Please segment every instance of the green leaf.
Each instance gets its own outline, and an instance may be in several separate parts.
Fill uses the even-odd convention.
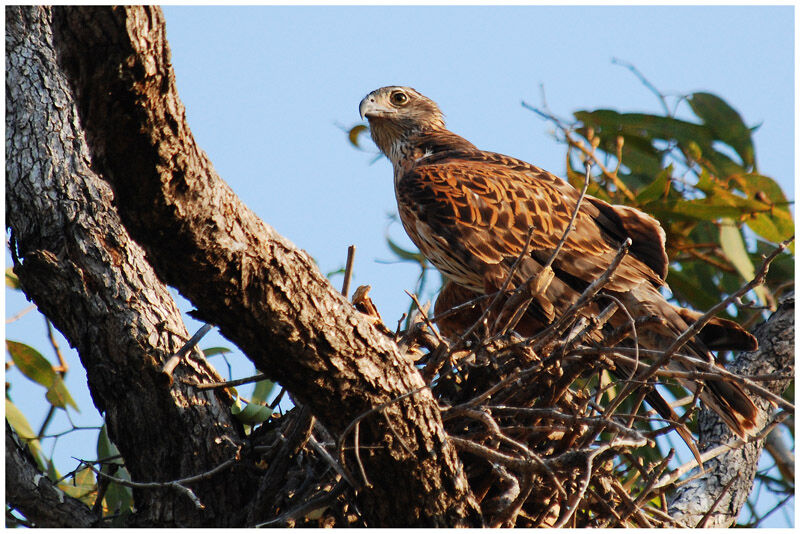
[[[710,284],[701,286],[697,278],[677,269],[671,268],[670,269],[667,281],[674,295],[680,300],[684,302],[690,303],[696,308],[705,310],[710,308],[719,302],[719,295],[715,290],[712,294]]]
[[[55,481],[60,480],[61,476],[56,468],[52,458],[47,459],[47,469],[46,473],[48,477],[51,481]]]
[[[98,459],[104,459],[120,455],[119,451],[110,439],[108,435],[106,423],[105,422],[98,433],[97,448]],[[122,458],[108,461],[122,465]],[[106,467],[104,463],[103,470]]]
[[[17,290],[21,289],[18,277],[13,273],[13,268],[9,267],[10,268],[6,268],[5,274],[6,284],[9,288]]]
[[[237,398],[235,403],[231,407],[231,413],[242,423],[248,425],[254,425],[262,423],[268,420],[272,414],[272,410],[267,406],[249,403],[242,405],[244,404]]]
[[[64,409],[69,405],[79,412],[81,411],[71,396],[60,374],[56,374],[53,383],[46,393],[46,398],[50,404],[56,407]]]
[[[600,109],[592,112],[582,111],[575,112],[574,115],[577,119],[585,124],[594,126],[596,132],[605,132],[614,131],[625,136],[632,135],[647,139],[676,140],[687,145],[691,141],[695,141],[701,148],[710,147],[714,139],[710,129],[705,126],[669,117],[637,113],[619,113],[613,110]]]
[[[735,225],[734,221],[727,219],[722,219],[720,226],[720,244],[725,255],[746,282],[751,281],[755,276],[755,269],[746,250],[740,229]],[[753,290],[758,296],[761,304],[767,304],[767,290],[762,286],[758,286]]]
[[[132,489],[115,482],[111,482],[105,494],[105,502],[108,509],[111,514],[123,514],[131,512],[133,508],[133,500]],[[125,467],[119,467],[113,475],[117,478],[128,481],[132,481],[130,475]]]
[[[729,219],[723,219],[720,223],[720,244],[725,255],[743,278],[747,281],[752,280],[755,276],[755,269],[752,263],[745,247],[741,232],[734,222]]]
[[[670,187],[673,169],[672,163],[668,167],[659,172],[651,184],[644,188],[637,194],[636,199],[637,203],[644,205],[662,198],[666,198]]]
[[[794,223],[790,215],[782,211],[775,210],[771,215],[767,213],[758,213],[746,221],[747,225],[758,235],[771,242],[778,243],[790,237],[794,234]],[[789,246],[792,250],[794,246]]]
[[[634,173],[651,176],[657,174],[662,167],[662,157],[660,152],[650,143],[652,142],[640,136],[628,135],[624,137],[624,142],[622,152],[622,165],[628,168]],[[610,148],[609,153],[616,154],[616,135],[613,144]]]
[[[661,204],[651,204],[649,207],[653,215],[662,220],[673,220],[677,219],[694,220],[705,220],[712,221],[724,217],[737,218],[742,215],[742,209],[734,206],[722,206],[708,199],[696,199],[692,200],[686,200],[672,201]]]
[[[10,425],[16,432],[19,437],[25,440],[35,440],[37,436],[30,426],[24,414],[19,410],[15,404],[8,399],[5,402],[6,418]]]
[[[767,176],[753,173],[731,175],[729,178],[734,181],[741,190],[751,198],[759,198],[768,205],[774,205],[781,209],[788,210],[787,199],[780,185],[773,179]]]
[[[404,249],[396,244],[391,238],[387,237],[386,238],[387,243],[390,249],[395,255],[404,260],[412,261],[417,262],[424,265],[426,261],[424,256],[418,251],[416,252]]]
[[[359,124],[352,127],[348,132],[348,139],[351,144],[355,147],[361,149],[359,141],[360,135],[368,130],[367,126],[363,124]]]
[[[343,275],[346,271],[347,270],[343,267],[338,268],[338,269],[325,273],[325,277],[329,279],[335,275]]]
[[[6,340],[7,349],[17,367],[25,376],[49,389],[53,384],[57,375],[52,366],[40,353],[31,347],[25,344],[13,341]]]
[[[231,349],[224,347],[209,347],[211,348],[202,349],[202,351],[206,357],[214,356],[220,354],[230,353]]]
[[[254,391],[251,397],[251,402],[257,404],[264,404],[269,395],[274,387],[274,383],[267,379],[258,381],[255,385]]]
[[[5,405],[5,409],[6,419],[8,423],[14,430],[23,442],[27,444],[39,468],[44,471],[47,467],[42,461],[42,453],[40,443],[25,416],[14,403],[7,398]]]
[[[709,93],[699,92],[691,95],[688,99],[689,104],[694,112],[711,131],[715,137],[732,147],[739,156],[746,167],[751,168],[755,165],[754,147],[752,142],[751,131],[746,125],[738,112],[718,96]]]

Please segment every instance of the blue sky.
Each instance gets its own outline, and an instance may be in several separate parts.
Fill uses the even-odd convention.
[[[260,217],[313,256],[324,274],[343,266],[349,244],[357,247],[352,287],[371,284],[371,296],[387,324],[394,325],[409,303],[404,291],[414,289],[417,272],[413,265],[381,263],[392,258],[383,237],[387,231],[399,243],[410,245],[398,223],[389,227],[387,215],[395,211],[390,164],[384,159],[375,162],[371,141],[364,139],[368,153],[351,148],[342,130],[358,122],[358,103],[365,94],[378,87],[393,84],[410,85],[440,103],[450,128],[482,148],[518,157],[563,176],[566,149],[552,138],[552,126],[521,107],[521,101],[541,105],[541,85],[551,111],[567,118],[574,110],[604,107],[627,111],[660,112],[660,102],[628,70],[612,63],[612,57],[634,64],[660,91],[673,96],[701,90],[718,94],[738,109],[749,126],[761,125],[754,136],[760,171],[780,181],[790,199],[794,199],[794,7],[320,7],[253,7],[223,8],[171,6],[164,9],[178,87],[196,140],[211,158],[219,174]],[[50,357],[40,318],[32,314],[7,326],[7,338],[28,342]],[[13,398],[29,408],[32,425],[37,429],[44,415],[39,393],[12,370]],[[75,421],[97,421],[77,360],[67,382],[85,407]],[[74,432],[55,447],[63,471],[69,469],[74,449],[95,439]],[[7,294],[6,316],[11,316],[27,305],[19,294]],[[245,376],[253,369],[241,356],[234,356],[236,375]],[[233,345],[213,333],[200,346]]]

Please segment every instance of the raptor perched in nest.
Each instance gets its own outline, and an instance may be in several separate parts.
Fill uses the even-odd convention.
[[[550,324],[574,303],[585,289],[607,270],[623,241],[631,239],[630,249],[602,291],[636,318],[656,318],[637,336],[640,346],[663,351],[693,322],[698,313],[669,304],[661,294],[668,268],[664,232],[657,221],[641,211],[586,196],[577,211],[573,227],[552,263],[548,265],[579,203],[580,192],[557,176],[518,159],[478,149],[470,142],[446,129],[442,113],[434,102],[410,87],[386,86],[370,93],[360,102],[360,114],[368,119],[373,140],[393,164],[395,189],[402,226],[422,253],[448,280],[436,304],[436,314],[476,296],[492,294],[504,288],[508,290],[536,281],[515,330],[529,336]],[[706,406],[714,410],[738,436],[753,435],[758,410],[738,384],[711,377],[702,382],[680,379],[681,384],[693,393],[701,386],[699,396]],[[754,350],[756,339],[732,322],[716,318],[684,346],[692,357],[669,361],[669,368],[679,371],[696,371],[691,359],[716,366],[711,349],[732,348]],[[480,315],[480,310],[468,310],[439,321],[440,331],[449,336],[460,334]],[[630,321],[620,308],[608,322],[613,327],[622,327]],[[602,298],[579,312],[590,315],[599,313],[603,306]],[[648,397],[656,409],[670,411],[665,402]]]

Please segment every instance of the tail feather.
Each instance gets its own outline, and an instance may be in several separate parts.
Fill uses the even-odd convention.
[[[639,335],[640,342],[651,348],[664,350],[702,314],[669,304],[658,291],[650,286],[643,284],[626,295],[626,304],[636,316],[657,316],[664,319],[656,323],[645,335]],[[707,379],[702,381],[703,387],[700,393],[700,399],[709,408],[719,415],[731,430],[742,438],[755,434],[758,409],[740,385],[721,379]],[[685,346],[685,350],[702,361],[718,366],[705,341],[708,339],[713,347],[743,347],[750,351],[757,346],[756,340],[733,322],[722,319],[718,319],[706,325],[699,335],[690,340]],[[673,359],[668,366],[673,369],[683,371],[697,371],[702,369],[690,367],[690,363]],[[694,393],[698,386],[698,382],[693,380],[678,380],[683,387]]]
[[[753,351],[758,348],[758,343],[755,337],[733,321],[714,317],[700,331],[698,336],[709,350],[722,350]],[[687,325],[693,323],[703,315],[699,312],[676,306],[671,306]]]

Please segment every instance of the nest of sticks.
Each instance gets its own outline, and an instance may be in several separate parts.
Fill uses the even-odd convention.
[[[667,496],[696,463],[694,459],[677,468],[670,465],[676,450],[661,451],[655,439],[689,423],[697,407],[697,395],[689,395],[672,381],[676,372],[666,367],[669,359],[689,356],[639,348],[632,333],[647,328],[647,319],[631,320],[628,330],[603,330],[604,323],[616,309],[613,303],[595,316],[577,313],[603,294],[602,287],[615,268],[616,260],[604,275],[589,286],[579,300],[550,326],[532,337],[522,338],[506,327],[492,335],[485,326],[489,305],[473,327],[456,339],[443,339],[423,306],[412,296],[419,309],[404,329],[389,333],[368,296],[368,285],[355,290],[353,304],[393,337],[406,356],[414,361],[441,407],[444,427],[457,450],[487,527],[680,527],[667,513]],[[270,495],[267,526],[365,526],[352,489],[336,466],[341,445],[302,408],[297,408],[264,424],[253,434],[256,441],[272,443],[264,459],[288,484]],[[663,419],[646,404],[658,383],[665,385],[678,398],[672,406],[683,406],[683,414],[675,420]],[[768,397],[773,395],[748,379],[731,374],[718,366],[701,367],[694,379],[718,378],[737,382]],[[764,264],[755,279],[708,312],[698,324],[759,283],[779,248]],[[482,297],[458,307],[478,306]],[[605,332],[599,343],[588,334]],[[624,244],[617,256],[626,254]]]

